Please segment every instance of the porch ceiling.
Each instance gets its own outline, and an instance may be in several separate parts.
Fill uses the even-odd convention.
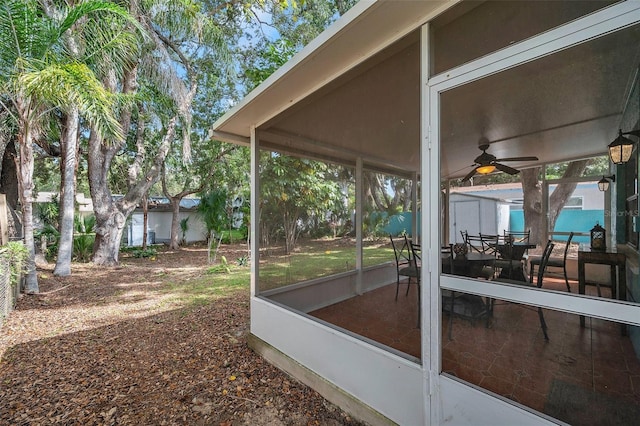
[[[640,26],[636,25],[532,62],[451,90],[443,94],[441,107],[442,177],[462,177],[470,170],[473,160],[480,152],[477,147],[480,139],[485,137],[491,143],[490,152],[498,157],[538,156],[543,164],[604,154],[607,144],[615,138],[626,102],[640,61]],[[361,155],[367,163],[378,167],[418,172],[420,168],[420,57],[419,30],[404,35],[386,49],[333,78],[321,77],[317,66],[332,55],[332,44],[318,50],[313,60],[302,63],[283,74],[278,87],[266,86],[256,101],[265,109],[258,127],[260,142],[272,148],[352,162]],[[249,127],[258,117],[249,108],[257,108],[257,104],[249,100],[217,122],[214,128],[221,133],[249,137]],[[305,76],[316,81],[306,81],[306,90],[315,85],[316,89],[303,97],[298,79]],[[366,11],[375,16],[389,6],[384,3]],[[287,93],[291,102],[287,108],[275,98]],[[512,163],[515,168],[531,167],[534,163]],[[274,108],[266,107],[273,94]]]

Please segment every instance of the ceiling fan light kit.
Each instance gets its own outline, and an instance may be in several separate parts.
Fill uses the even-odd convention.
[[[530,156],[506,158],[497,159],[494,155],[486,152],[490,145],[488,144],[480,144],[479,149],[483,151],[479,156],[475,158],[473,168],[462,180],[462,182],[468,181],[476,174],[486,175],[495,171],[496,169],[507,174],[514,175],[521,171],[501,163],[503,162],[514,161],[538,161],[538,158],[534,156]]]
[[[489,174],[494,171],[495,171],[496,167],[494,165],[488,164],[490,165],[482,165],[478,166],[475,170],[477,173],[482,174],[484,175]]]

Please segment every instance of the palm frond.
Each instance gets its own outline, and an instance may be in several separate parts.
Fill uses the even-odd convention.
[[[64,18],[60,23],[59,28],[59,35],[61,35],[68,30],[82,18],[94,14],[101,12],[107,12],[110,14],[116,15],[125,20],[143,35],[145,34],[145,31],[138,21],[125,9],[110,1],[92,0],[88,1],[82,2],[71,8],[69,10]]]
[[[70,63],[68,64],[53,64],[39,71],[27,73],[20,76],[19,81],[28,96],[41,100],[51,105],[67,110],[71,107],[77,107],[81,115],[95,126],[96,130],[104,136],[119,141],[123,139],[122,130],[113,113],[116,102],[116,96],[105,89],[92,72],[84,63]]]
[[[16,62],[19,58],[43,58],[57,37],[54,22],[45,15],[39,6],[39,2],[32,0],[4,0],[0,6],[0,69],[5,77],[12,74],[11,70],[15,68]]]

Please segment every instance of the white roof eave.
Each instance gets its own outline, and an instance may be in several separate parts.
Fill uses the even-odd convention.
[[[212,136],[233,143],[247,144],[249,140],[251,126],[258,126],[290,107],[391,44],[400,39],[446,9],[455,5],[458,1],[416,1],[407,2],[362,0],[302,50],[214,123],[212,127]]]

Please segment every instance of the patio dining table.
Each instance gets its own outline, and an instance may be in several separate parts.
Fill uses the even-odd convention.
[[[618,300],[627,301],[626,258],[624,253],[620,252],[615,248],[608,248],[605,250],[596,250],[586,245],[581,244],[578,253],[578,270],[579,294],[585,294],[586,281],[585,264],[596,264],[607,265],[610,267],[611,287],[611,297]],[[585,317],[580,315],[580,323],[581,327],[585,327]],[[621,331],[622,335],[626,335],[626,324],[621,324]],[[600,290],[600,286],[598,283],[598,296],[601,296]]]
[[[500,254],[499,260],[510,261],[517,261],[513,262],[510,262],[510,268],[503,268],[500,274],[499,278],[515,279],[519,281],[528,282],[525,272],[525,268],[523,260],[527,250],[536,248],[536,244],[527,242],[511,242],[513,243],[500,242],[496,247],[497,252]],[[517,266],[513,269],[513,263]]]
[[[484,268],[490,265],[492,266],[496,259],[495,255],[487,253],[475,252],[470,252],[463,256],[457,256],[454,260],[455,270],[455,274],[476,278],[480,277],[487,278],[483,273]]]
[[[496,249],[500,254],[502,258],[514,260],[522,259],[528,249],[535,249],[537,244],[526,242],[513,242],[511,243],[501,242],[497,245]]]

